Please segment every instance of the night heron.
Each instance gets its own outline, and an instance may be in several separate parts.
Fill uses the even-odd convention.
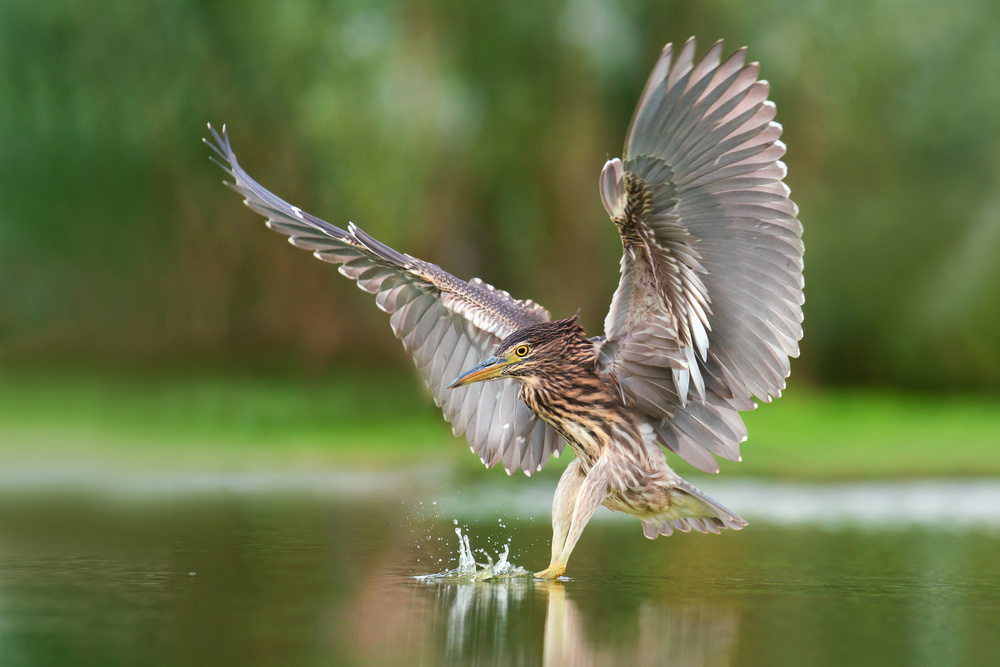
[[[627,134],[623,158],[607,161],[599,178],[600,197],[622,238],[621,278],[605,322],[605,335],[588,338],[575,317],[551,322],[548,310],[529,300],[518,300],[476,278],[466,282],[433,265],[388,247],[352,224],[343,230],[289,204],[259,185],[238,164],[224,127],[221,135],[210,126],[214,149],[248,207],[266,217],[268,226],[357,282],[389,316],[392,329],[412,357],[457,436],[463,433],[487,468],[501,462],[507,471],[537,472],[568,443],[576,456],[559,479],[553,503],[551,564],[536,577],[560,577],[585,526],[599,505],[639,517],[648,539],[678,531],[719,532],[721,528],[741,529],[747,522],[682,479],[668,465],[663,446],[705,472],[718,472],[716,456],[738,462],[747,431],[739,413],[781,394],[802,334],[803,264],[802,228],[785,183],[784,146],[766,81],[758,80],[758,63],[745,64],[745,48],[722,60],[720,41],[697,63],[693,38],[675,55],[667,44],[642,93]]]

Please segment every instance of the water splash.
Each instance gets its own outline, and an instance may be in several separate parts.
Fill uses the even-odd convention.
[[[455,532],[459,539],[459,560],[457,568],[433,574],[417,576],[416,579],[428,582],[463,583],[520,578],[534,576],[529,571],[509,561],[509,543],[503,545],[502,551],[498,554],[495,563],[492,556],[484,549],[476,550],[486,558],[486,563],[477,562],[468,535],[462,533],[461,527],[456,526]]]

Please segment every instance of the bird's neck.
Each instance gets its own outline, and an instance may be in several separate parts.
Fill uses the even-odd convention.
[[[608,443],[616,438],[616,431],[635,428],[628,416],[620,397],[606,379],[597,374],[592,364],[584,364],[553,375],[521,378],[521,397],[534,412],[563,436],[579,458],[587,464],[592,464],[600,457]]]

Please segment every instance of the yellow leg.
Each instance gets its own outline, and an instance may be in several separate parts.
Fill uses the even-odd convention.
[[[574,461],[560,479],[553,506],[553,540],[552,559],[548,568],[535,574],[536,578],[547,579],[557,578],[565,572],[569,558],[584,528],[597,508],[607,496],[607,467],[604,459],[600,459],[585,476],[578,461]]]
[[[552,539],[550,564],[555,563],[563,549],[569,531],[579,492],[585,479],[585,475],[579,460],[575,458],[569,465],[561,476],[553,500],[552,519],[553,535]]]

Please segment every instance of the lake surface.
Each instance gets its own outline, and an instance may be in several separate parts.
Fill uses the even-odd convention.
[[[995,665],[1000,651],[1000,483],[980,482],[806,486],[737,481],[703,483],[709,492],[750,520],[747,530],[721,535],[681,534],[648,542],[637,522],[605,513],[596,515],[574,554],[565,580],[543,583],[526,577],[477,582],[417,578],[457,567],[460,528],[483,564],[509,547],[511,561],[534,571],[548,564],[550,482],[533,481],[477,486],[431,472],[393,474],[170,476],[22,487],[0,478],[0,663],[7,665],[131,664],[236,665],[424,664],[747,665]]]

